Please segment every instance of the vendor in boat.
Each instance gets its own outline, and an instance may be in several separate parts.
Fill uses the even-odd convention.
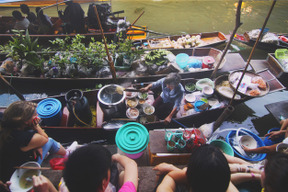
[[[164,119],[165,123],[170,123],[173,116],[176,114],[180,107],[181,101],[183,97],[185,91],[183,87],[180,82],[181,78],[179,74],[175,73],[171,73],[166,76],[166,77],[148,85],[140,90],[142,92],[146,92],[150,89],[154,89],[160,87],[162,88],[162,92],[161,92],[160,96],[157,97],[153,104],[155,108],[155,113],[159,119]]]
[[[61,18],[64,23],[63,29],[64,27],[64,32],[69,33],[75,33],[73,32],[80,33],[86,33],[84,15],[85,13],[81,7],[79,3],[75,3],[71,0],[72,1],[65,1],[65,3],[67,6],[64,11],[64,15],[59,9],[58,14],[60,18]]]

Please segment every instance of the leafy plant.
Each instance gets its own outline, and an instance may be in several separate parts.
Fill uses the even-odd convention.
[[[141,54],[145,53],[144,52],[143,50],[133,47],[133,41],[129,39],[126,39],[122,42],[119,41],[117,45],[118,48],[117,51],[118,54],[123,54],[124,56],[124,57],[132,59],[132,60],[139,59]]]
[[[13,30],[15,36],[11,37],[12,39],[5,45],[4,46],[0,45],[0,52],[3,53],[7,53],[6,57],[10,57],[15,61],[20,61],[21,65],[24,60],[25,60],[28,65],[32,66],[36,69],[34,70],[39,70],[43,71],[43,66],[44,58],[38,53],[41,49],[38,43],[38,38],[34,40],[32,40],[28,32],[28,29],[25,34],[26,35],[23,35],[24,31],[22,30]]]

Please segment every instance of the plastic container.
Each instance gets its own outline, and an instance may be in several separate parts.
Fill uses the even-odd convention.
[[[186,68],[188,63],[189,57],[189,55],[184,53],[179,53],[181,54],[177,54],[176,58],[176,62],[181,69],[182,69]]]
[[[115,139],[116,144],[119,149],[125,153],[127,157],[134,159],[136,159],[142,156],[149,142],[149,134],[145,126],[135,122],[130,122],[128,123],[127,123],[121,127],[119,129],[116,134]]]
[[[280,137],[273,140],[269,139],[269,136],[265,137],[264,142],[265,145],[268,146],[274,145],[274,144],[282,142],[283,139],[285,139],[285,136],[284,135]],[[273,128],[269,130],[268,130],[267,134],[268,133],[275,131],[279,131],[281,129],[279,128]]]
[[[234,152],[232,147],[231,146],[231,145],[224,141],[220,139],[218,139],[211,141],[210,144],[215,146],[217,147],[226,154],[232,156],[234,156]]]
[[[214,83],[211,79],[207,78],[205,78],[198,80],[196,83],[196,89],[200,91],[202,90],[204,86],[211,86],[214,90]]]
[[[11,191],[12,192],[26,192],[32,189],[33,185],[32,176],[35,175],[39,176],[41,174],[41,170],[23,169],[16,169],[10,178],[11,184],[9,187]],[[21,165],[22,168],[22,166],[33,167],[42,167],[38,163],[33,161],[29,161]],[[24,183],[23,181],[24,179]]]
[[[278,59],[288,59],[288,49],[277,49],[275,52],[275,57]]]
[[[57,126],[60,124],[62,116],[62,105],[60,101],[54,98],[47,98],[38,103],[38,105],[36,109],[39,116],[42,120],[42,122],[44,125],[51,126]]]
[[[203,105],[204,103],[205,105],[205,102],[201,100],[199,100],[195,102],[194,105],[195,109],[197,112],[201,112],[205,110],[207,110],[208,106],[207,108],[203,110],[199,109],[199,107]]]
[[[191,68],[201,68],[202,66],[202,64],[201,60],[195,59],[197,58],[190,58],[188,61],[188,67]]]
[[[214,58],[210,56],[207,56],[203,58],[202,68],[207,68],[212,69],[215,62],[215,59]]]
[[[237,131],[235,130],[233,130],[229,132],[226,137],[226,142],[230,144],[231,145],[233,149],[235,154],[239,157],[249,161],[260,161],[264,159],[265,159],[266,155],[265,153],[254,154],[253,157],[249,156],[245,156],[241,154],[240,153],[236,148],[234,145],[235,145],[235,139]],[[252,136],[257,142],[257,147],[260,147],[265,146],[261,138],[257,136],[257,135],[246,129],[241,129],[244,131],[240,131],[239,136],[243,135],[247,135]],[[238,147],[240,147],[239,145]]]

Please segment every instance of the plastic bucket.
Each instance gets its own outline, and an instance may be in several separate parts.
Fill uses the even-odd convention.
[[[207,68],[211,69],[213,66],[215,62],[215,59],[214,58],[210,56],[207,56],[203,58],[202,68]]]
[[[273,140],[269,139],[269,136],[265,137],[264,142],[264,143],[266,146],[270,146],[274,144],[282,142],[283,139],[285,139],[285,136],[284,135],[278,138]],[[267,134],[268,133],[275,131],[279,131],[281,129],[279,128],[273,128],[269,130],[268,130]]]
[[[148,144],[149,140],[149,134],[146,128],[142,125],[138,123],[134,122],[129,122],[131,123],[127,123],[121,127],[119,129],[116,134],[115,141],[118,148],[125,153],[127,157],[134,159],[140,158],[143,154]]]
[[[206,109],[202,110],[199,108],[201,106],[205,104],[205,102],[201,100],[199,100],[194,103],[195,111],[200,112],[201,112],[208,109],[208,106]]]
[[[242,155],[234,146],[235,144],[235,140],[237,131],[235,130],[233,130],[229,132],[226,137],[226,142],[230,144],[231,145],[233,149],[235,154],[239,157],[249,161],[260,161],[264,159],[265,159],[266,155],[267,154],[263,153],[255,154],[253,157],[247,156]],[[261,138],[259,137],[255,134],[248,130],[241,129],[244,130],[240,132],[239,135],[239,136],[248,134],[248,135],[253,137],[257,142],[257,147],[260,147],[265,146]],[[244,131],[245,133],[245,134],[243,133]]]
[[[39,116],[42,120],[42,122],[44,125],[51,126],[57,126],[60,124],[62,116],[62,105],[60,101],[54,98],[47,98],[38,103],[38,105],[36,109]]]
[[[183,69],[187,66],[189,58],[189,55],[184,53],[179,53],[181,54],[177,54],[176,58],[176,62],[181,69]]]
[[[224,141],[220,139],[218,139],[211,141],[210,144],[215,146],[217,147],[226,154],[232,156],[234,156],[234,152],[232,147],[231,146],[231,145]]]

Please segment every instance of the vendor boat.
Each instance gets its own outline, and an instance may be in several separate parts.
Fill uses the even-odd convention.
[[[258,43],[257,46],[257,48],[273,52],[275,52],[276,49],[286,48],[287,50],[288,46],[288,39],[285,35],[281,34],[273,33],[269,33],[274,37],[270,41],[268,37],[266,40],[261,39]],[[234,40],[245,44],[249,46],[253,47],[255,43],[257,38],[250,37],[248,32],[243,33],[245,34],[236,34],[234,38]]]
[[[37,0],[24,0],[26,1],[20,0],[4,0],[0,2],[0,7],[20,7],[20,5],[24,3],[28,5],[30,7],[44,7],[52,5],[50,4],[55,4],[63,1],[59,0],[45,0],[41,1]],[[96,0],[73,0],[74,2],[81,3],[85,3],[100,2],[102,3],[106,1],[104,1]],[[111,2],[109,1],[107,1],[107,2]]]
[[[34,77],[8,76],[4,76],[7,81],[11,82],[12,85],[20,91],[24,89],[24,93],[27,87],[36,88],[40,90],[46,90],[63,89],[67,90],[75,88],[88,88],[92,89],[96,87],[100,84],[104,85],[113,83],[114,81],[111,76],[107,77],[91,78],[56,78]],[[206,68],[202,69],[198,68],[194,70],[183,70],[174,62],[169,63],[168,63],[167,67],[157,72],[150,70],[155,73],[149,74],[145,72],[141,74],[135,75],[131,69],[128,71],[123,70],[116,67],[117,83],[121,83],[128,82],[132,83],[139,82],[148,82],[155,81],[166,76],[169,72],[179,72],[179,73],[183,79],[188,78],[201,78],[208,77],[213,73],[214,67],[210,68]],[[214,66],[218,63],[223,52],[214,48],[195,48],[193,49],[176,49],[170,50],[174,56],[180,53],[185,53],[191,57],[196,58],[200,61],[207,56],[213,57],[215,60]],[[222,73],[227,70],[228,71],[232,69],[238,69],[244,65],[244,61],[240,55],[231,54],[233,55],[229,55],[229,59],[224,59],[220,65],[219,70],[226,66],[226,62],[230,64],[227,65],[227,69],[223,69]]]

